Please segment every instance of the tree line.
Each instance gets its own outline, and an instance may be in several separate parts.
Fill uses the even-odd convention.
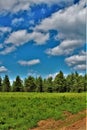
[[[0,92],[82,92],[86,91],[87,81],[87,74],[83,75],[80,75],[80,74],[76,72],[69,74],[66,76],[65,77],[62,71],[60,71],[53,80],[52,76],[44,79],[40,76],[35,78],[33,76],[29,76],[23,80],[19,77],[21,76],[17,76],[15,80],[14,80],[12,84],[10,82],[8,75],[4,75],[6,76],[2,79],[0,76]]]

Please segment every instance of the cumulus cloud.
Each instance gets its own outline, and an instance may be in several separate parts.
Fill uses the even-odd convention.
[[[1,54],[7,54],[15,50],[16,49],[18,49],[16,48],[26,43],[31,41],[32,39],[37,45],[41,45],[46,44],[46,41],[49,40],[49,33],[34,32],[30,33],[26,31],[28,30],[19,30],[14,32],[13,32],[5,39],[4,43],[3,43],[5,47],[0,53]]]
[[[71,56],[65,59],[65,61],[68,65],[68,66],[72,67],[76,70],[86,70],[86,62],[87,58],[86,60],[87,56],[86,52],[82,51],[82,53],[80,54]]]
[[[4,66],[0,66],[0,73],[7,72],[9,70]]]
[[[11,30],[11,28],[9,27],[0,27],[0,32],[6,33],[4,32],[10,32]]]
[[[38,32],[34,32],[30,34],[32,35],[30,36],[32,40],[34,40],[35,41],[37,45],[41,45],[46,43],[47,40],[49,40],[49,33],[43,34],[45,33]]]
[[[74,50],[76,48],[82,46],[83,42],[84,41],[77,39],[79,40],[65,40],[61,42],[61,44],[51,49],[47,49],[46,52],[48,55],[54,55],[52,56],[61,55],[66,55],[71,54]]]
[[[79,35],[84,34],[81,36],[84,36],[85,32],[84,33],[86,23],[85,22],[86,8],[84,8],[85,2],[84,0],[82,2],[82,0],[81,0],[79,4],[73,5],[69,7],[64,10],[64,9],[58,11],[54,13],[53,13],[51,17],[47,18],[46,19],[42,21],[40,25],[37,25],[35,29],[38,30],[46,31],[51,30],[58,30],[59,32],[58,36],[60,37],[58,38],[64,38],[68,37],[68,34],[72,35],[69,37],[72,38],[73,38],[78,31],[79,31]],[[84,1],[84,5],[83,3],[82,5],[83,2]],[[66,34],[67,36],[64,35]],[[76,30],[76,33],[75,32]]]
[[[86,64],[81,64],[83,65],[76,65],[74,68],[74,70],[83,70],[84,71],[85,70],[86,72]]]
[[[68,1],[64,0],[45,0],[47,1],[43,0],[36,0],[38,1],[34,0],[0,0],[0,13],[8,13],[6,12],[16,13],[20,11],[29,10],[31,5],[36,4],[37,5],[43,3],[47,4],[48,5],[57,4],[60,5],[58,4],[62,5],[63,4],[67,6],[71,5],[73,2],[73,0],[66,0]]]
[[[4,33],[11,32],[11,28],[9,27],[0,27],[0,35],[3,35]]]
[[[10,43],[15,44],[13,45],[19,46],[26,43],[27,42],[31,40],[35,41],[37,44],[44,44],[45,41],[49,39],[49,34],[44,34],[40,32],[35,32],[29,33],[25,30],[21,30],[11,33],[11,36],[10,34],[9,38],[6,39],[5,43],[9,44]]]
[[[85,43],[86,35],[84,34],[86,34],[85,30],[86,26],[86,18],[85,20],[86,13],[85,2],[84,0],[82,2],[82,0],[78,3],[80,4],[76,4],[69,7],[64,10],[65,9],[61,10],[60,10],[55,13],[53,13],[51,17],[47,18],[44,20],[38,25],[34,28],[34,30],[48,32],[50,30],[56,30],[58,33],[56,37],[56,40],[61,40],[62,42],[57,47],[51,48],[46,51],[47,54],[54,55],[67,54],[66,52],[69,52],[70,53],[82,45],[82,47]],[[67,50],[64,50],[64,54],[63,52],[63,49],[65,49]],[[66,45],[67,43],[67,47],[65,47]]]
[[[19,64],[23,66],[30,66],[35,65],[40,63],[40,60],[38,59],[34,59],[32,60],[26,61],[22,60],[18,61]]]
[[[26,30],[18,30],[20,31],[12,32],[8,38],[6,39],[5,43],[9,44],[10,43],[16,45],[14,46],[19,46],[23,44],[28,41],[29,37],[29,36]]]
[[[29,8],[30,3],[29,2],[28,0],[5,0],[7,1],[3,0],[0,0],[0,11],[1,13],[5,13],[9,12],[14,13],[25,10],[28,10]]]
[[[4,34],[9,33],[11,32],[11,28],[9,27],[8,27],[2,26],[4,27],[0,27],[0,36],[1,38]]]
[[[12,46],[8,47],[10,46],[6,47],[5,46],[4,50],[0,51],[1,56],[2,55],[5,55],[14,51],[15,49],[16,51],[16,47],[14,46]]]

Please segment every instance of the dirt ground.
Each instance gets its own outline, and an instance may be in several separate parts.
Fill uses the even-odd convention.
[[[72,114],[68,112],[64,112],[64,116],[67,118],[64,120],[58,120],[56,121],[52,119],[42,120],[38,122],[37,127],[38,128],[28,129],[31,130],[87,130],[87,126],[86,125],[87,121],[87,117],[85,117],[85,116],[87,112],[87,110],[80,112],[77,114]]]

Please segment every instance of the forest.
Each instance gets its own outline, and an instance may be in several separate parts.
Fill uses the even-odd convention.
[[[67,75],[68,76],[64,76],[64,74],[61,70],[56,76],[54,79],[51,77],[45,78],[44,80],[41,76],[34,78],[36,77],[30,76],[26,77],[23,81],[20,77],[21,76],[16,76],[16,77],[12,84],[10,82],[9,76],[7,75],[6,74],[2,80],[2,77],[0,77],[0,92],[51,92],[49,93],[56,92],[82,92],[86,91],[87,81],[87,74],[81,75],[77,72],[72,73]]]

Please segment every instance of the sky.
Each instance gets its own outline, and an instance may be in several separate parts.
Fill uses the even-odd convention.
[[[2,76],[6,75],[10,76],[11,79],[13,79],[18,75],[19,75],[23,78],[24,78],[30,75],[35,77],[40,75],[43,77],[53,76],[54,77],[61,69],[65,75],[76,71],[81,74],[85,73],[86,69],[86,4],[85,0],[30,0],[0,0],[0,75]]]

